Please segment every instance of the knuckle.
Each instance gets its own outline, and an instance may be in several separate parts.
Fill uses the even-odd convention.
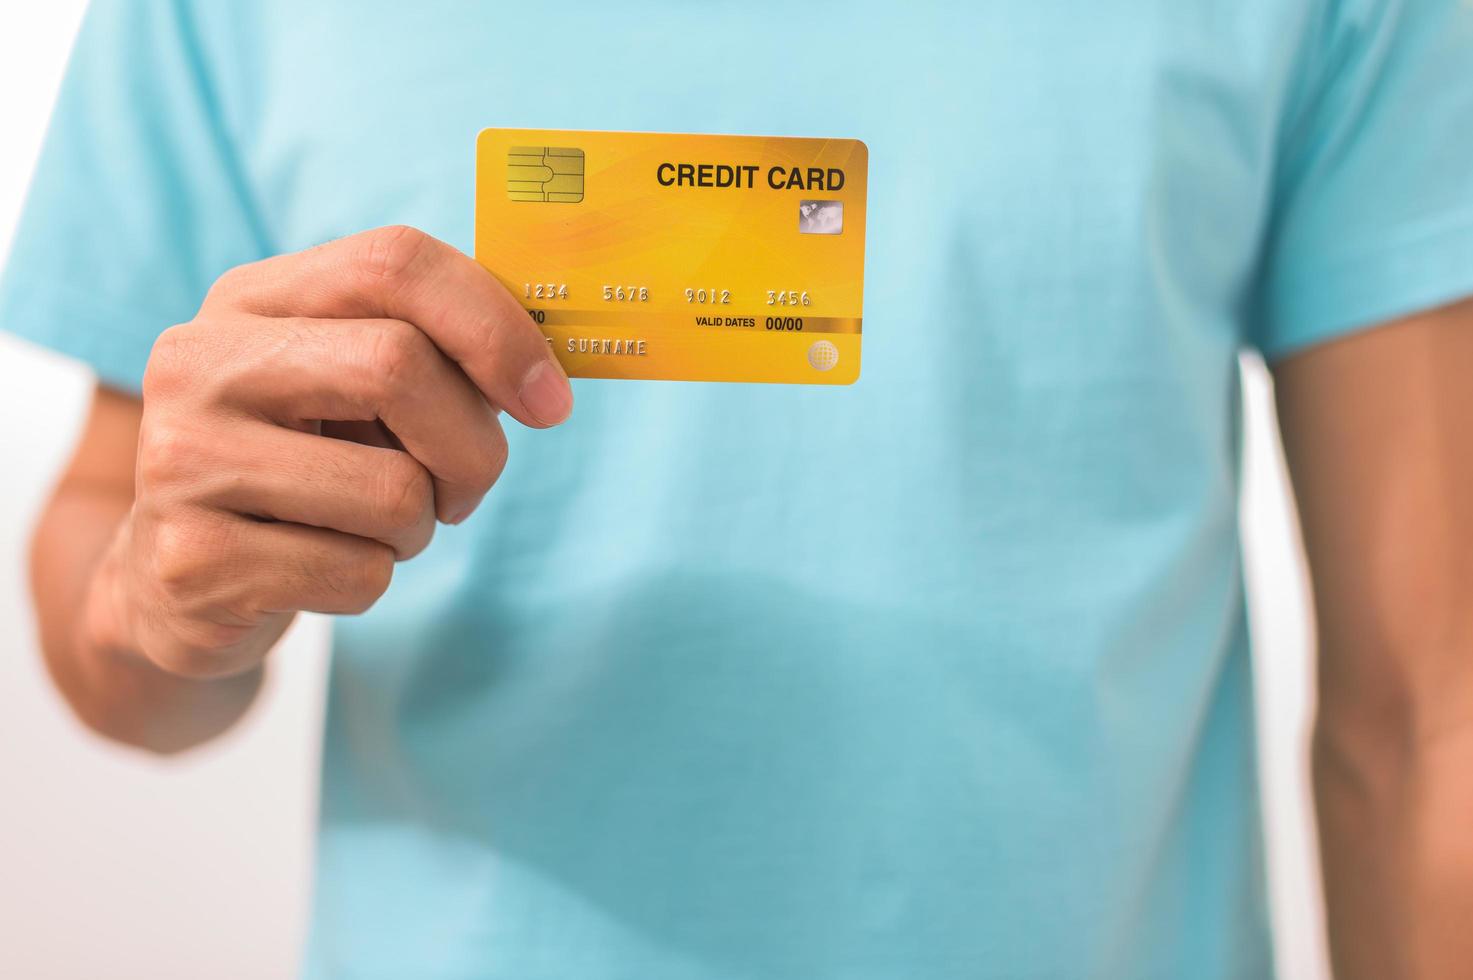
[[[516,366],[507,355],[509,351],[515,350],[517,345],[517,331],[522,327],[516,320],[500,315],[489,315],[472,343],[475,356],[483,362],[500,366],[506,373],[505,380],[510,384]],[[538,329],[529,317],[526,323],[533,331]],[[540,342],[545,346],[548,342],[544,339]],[[531,365],[529,361],[522,370]]]
[[[188,678],[198,678],[205,669],[210,647],[207,643],[201,643],[194,630],[187,626],[171,625],[167,633],[155,639],[146,652],[148,659],[161,669],[173,675]]]
[[[418,463],[406,454],[396,453],[382,472],[379,498],[382,521],[393,530],[409,530],[421,525],[433,502],[433,485],[428,472]]]
[[[369,331],[367,365],[375,383],[391,391],[398,391],[415,383],[424,369],[426,353],[424,339],[417,329],[401,321],[386,321],[381,328]]]
[[[189,335],[189,324],[181,324],[165,329],[155,340],[146,365],[141,388],[145,402],[169,397],[179,392],[190,376],[192,365],[195,360],[195,345]]]
[[[504,433],[499,424],[493,420],[487,434],[486,444],[482,452],[476,454],[474,459],[469,462],[473,469],[472,478],[477,489],[482,491],[489,490],[497,481],[504,471],[509,455],[509,445]]]
[[[219,623],[204,618],[186,618],[173,624],[171,632],[172,643],[151,653],[151,659],[162,668],[180,676],[206,679],[229,675],[240,668],[232,659],[221,659],[220,652],[240,644],[251,635],[252,627]]]
[[[340,567],[330,577],[328,586],[340,599],[344,609],[351,614],[359,614],[368,610],[387,590],[392,579],[396,555],[391,547],[375,542],[365,542],[362,552]]]
[[[136,480],[141,490],[157,490],[180,481],[196,468],[203,454],[204,447],[188,429],[152,420],[141,426],[136,468]]]
[[[228,550],[224,535],[197,518],[161,522],[154,532],[152,569],[155,581],[162,592],[176,603],[190,604],[207,590],[211,572]]]
[[[366,232],[359,260],[359,267],[363,275],[372,281],[383,282],[396,282],[401,280],[406,273],[429,248],[431,239],[426,233],[407,225],[391,225]]]
[[[375,546],[371,554],[360,563],[363,579],[363,595],[366,599],[365,609],[386,592],[392,581],[396,558],[394,551],[389,546]]]
[[[216,278],[207,291],[203,305],[229,304],[245,293],[247,284],[253,276],[255,263],[246,263],[229,269]]]

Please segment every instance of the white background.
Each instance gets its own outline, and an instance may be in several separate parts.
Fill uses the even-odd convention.
[[[25,583],[27,531],[74,437],[91,381],[83,369],[0,334],[0,764],[0,976],[22,980],[116,978],[168,980],[292,977],[304,935],[327,630],[324,620],[305,620],[277,652],[269,689],[243,726],[216,744],[174,759],[158,760],[105,743],[79,728],[49,685],[35,647]],[[1243,512],[1259,691],[1272,894],[1282,980],[1322,980],[1326,976],[1305,780],[1309,642],[1304,579],[1284,484],[1265,372],[1255,361],[1246,365],[1247,442]],[[0,14],[0,241],[8,242],[81,9],[81,0],[45,0]]]

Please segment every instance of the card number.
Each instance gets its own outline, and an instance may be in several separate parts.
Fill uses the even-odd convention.
[[[766,305],[797,306],[811,306],[811,299],[808,292],[791,290],[786,291],[774,290],[766,290]]]
[[[525,298],[546,299],[567,299],[569,295],[568,286],[564,283],[524,283]]]

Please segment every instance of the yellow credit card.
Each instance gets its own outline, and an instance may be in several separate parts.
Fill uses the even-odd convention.
[[[486,128],[478,137],[475,256],[524,304],[571,377],[833,384],[850,384],[859,377],[868,149],[858,140]]]

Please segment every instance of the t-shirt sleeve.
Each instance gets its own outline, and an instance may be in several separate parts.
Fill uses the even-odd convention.
[[[1266,244],[1252,339],[1270,360],[1353,330],[1473,295],[1473,3],[1468,0],[1331,0],[1311,36],[1283,125],[1276,171],[1275,205]]]
[[[0,327],[89,363],[105,384],[136,391],[153,341],[165,328],[193,317],[210,283],[228,268],[263,256],[268,251],[211,78],[209,60],[199,45],[193,11],[181,0],[95,0],[83,19],[0,283]]]

